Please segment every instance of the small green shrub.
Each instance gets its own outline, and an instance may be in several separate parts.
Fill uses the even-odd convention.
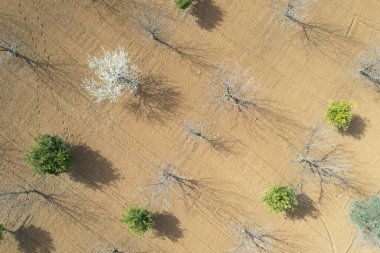
[[[5,230],[5,228],[3,224],[0,224],[0,240],[4,239],[3,238],[3,234]]]
[[[25,155],[25,161],[32,166],[33,171],[38,174],[52,174],[57,175],[70,169],[72,162],[72,158],[70,145],[62,138],[58,136],[52,135],[43,134],[39,134],[35,139],[36,142]]]
[[[153,228],[154,223],[153,218],[153,214],[148,210],[144,208],[136,207],[130,207],[125,210],[125,211],[120,221],[128,227],[132,233],[139,236],[143,236],[146,232]]]
[[[340,129],[345,130],[345,131],[349,129],[352,118],[353,103],[349,101],[341,100],[331,100],[329,104],[327,110],[327,116],[330,123],[331,124]]]
[[[185,9],[189,7],[192,4],[193,0],[175,0],[175,3],[177,7],[181,9]]]
[[[262,198],[262,202],[266,204],[272,212],[279,213],[287,211],[294,210],[295,207],[298,206],[298,202],[294,189],[290,187],[286,186],[276,185],[272,185],[266,192]]]
[[[358,227],[375,242],[380,245],[380,198],[375,195],[370,197],[367,201],[355,200],[353,201],[349,215],[352,222]]]

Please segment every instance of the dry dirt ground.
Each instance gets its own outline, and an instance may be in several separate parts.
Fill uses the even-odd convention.
[[[1,54],[0,76],[1,92],[0,140],[1,192],[8,192],[30,184],[49,196],[48,201],[35,194],[1,200],[1,218],[8,228],[15,230],[24,224],[14,237],[7,233],[0,246],[0,252],[111,252],[112,246],[127,252],[226,252],[237,242],[234,233],[235,223],[257,224],[279,238],[272,252],[379,252],[374,248],[363,244],[347,216],[350,200],[377,193],[380,187],[380,139],[379,94],[367,81],[359,77],[356,70],[358,59],[363,51],[380,41],[380,2],[376,0],[319,0],[304,11],[307,21],[319,25],[307,41],[301,29],[284,20],[285,2],[268,0],[198,0],[193,9],[184,12],[176,9],[171,0],[161,2],[168,15],[168,27],[171,32],[170,43],[183,51],[177,52],[157,42],[138,30],[131,17],[131,0],[0,0],[1,40],[9,42],[35,62],[30,63]],[[364,195],[334,186],[326,186],[321,199],[319,183],[305,179],[303,192],[310,200],[301,212],[291,217],[271,214],[260,200],[265,189],[275,182],[297,186],[300,179],[299,166],[293,162],[307,137],[309,128],[320,122],[326,125],[325,108],[330,98],[350,99],[356,101],[355,116],[352,130],[345,136],[333,131],[328,136],[329,141],[341,147],[346,155],[346,162],[352,170],[352,179]],[[180,173],[202,185],[186,206],[180,196],[174,197],[166,212],[155,206],[157,229],[142,238],[133,238],[119,221],[123,208],[133,204],[145,204],[134,193],[148,181],[154,167],[169,161],[176,165]],[[141,70],[146,80],[145,93],[137,100],[126,94],[115,103],[108,102],[96,103],[83,88],[83,79],[89,76],[87,62],[90,56],[101,56],[103,47],[109,49],[124,47]],[[254,76],[265,109],[263,114],[238,117],[239,112],[226,108],[219,111],[212,82],[217,67],[236,64]],[[38,132],[62,135],[74,145],[75,166],[71,172],[60,176],[35,176],[23,160],[24,154]],[[185,122],[204,122],[208,130],[223,140],[225,145],[216,150],[206,143],[194,141],[187,136],[184,126]]]

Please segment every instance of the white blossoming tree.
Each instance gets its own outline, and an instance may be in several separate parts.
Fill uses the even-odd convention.
[[[127,52],[125,52],[123,48],[114,51],[104,50],[104,54],[102,58],[93,57],[89,61],[89,69],[94,72],[98,79],[86,79],[84,82],[85,87],[91,95],[95,98],[97,102],[109,99],[114,102],[120,96],[121,96],[124,90],[128,90],[131,92],[135,92],[138,88],[140,83],[139,78],[139,69],[131,60]]]

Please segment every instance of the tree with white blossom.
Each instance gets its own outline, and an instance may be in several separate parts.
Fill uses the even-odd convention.
[[[85,87],[90,94],[95,98],[97,102],[109,99],[114,102],[126,90],[133,92],[137,91],[140,84],[139,75],[140,72],[137,66],[133,63],[128,54],[122,47],[117,50],[111,51],[103,49],[104,53],[103,57],[100,58],[94,57],[89,60],[89,68],[98,78],[86,79],[84,82]]]

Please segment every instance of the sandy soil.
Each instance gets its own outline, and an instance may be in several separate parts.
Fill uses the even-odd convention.
[[[265,188],[274,183],[284,183],[296,186],[300,180],[299,167],[292,162],[307,138],[308,130],[318,122],[325,123],[325,107],[330,98],[344,98],[356,101],[355,119],[352,131],[347,136],[334,132],[329,135],[330,142],[343,146],[349,164],[356,175],[355,180],[368,195],[379,191],[380,141],[379,97],[377,91],[357,75],[355,67],[361,52],[380,40],[380,3],[376,0],[321,0],[310,7],[305,18],[330,32],[313,33],[309,43],[300,29],[283,19],[284,2],[261,0],[200,0],[192,9],[184,13],[175,9],[171,1],[165,1],[172,35],[170,43],[187,51],[181,55],[154,41],[138,30],[132,21],[129,7],[133,1],[99,0],[1,0],[1,39],[10,42],[31,58],[42,63],[37,67],[31,67],[25,62],[2,54],[0,73],[1,94],[0,139],[1,191],[11,191],[28,184],[36,185],[40,191],[54,196],[54,201],[45,201],[38,195],[22,196],[1,202],[1,218],[12,229],[16,229],[25,222],[26,226],[13,237],[7,234],[0,246],[0,252],[109,252],[112,245],[126,252],[225,252],[236,243],[233,230],[236,223],[255,223],[271,232],[282,240],[272,252],[376,252],[376,249],[362,244],[347,216],[350,200],[358,196],[354,192],[326,186],[323,198],[319,199],[319,185],[309,181],[305,182],[304,193],[311,200],[303,212],[292,218],[271,214],[260,201]],[[132,237],[119,221],[123,208],[133,204],[143,204],[133,193],[148,181],[153,167],[169,160],[177,166],[183,175],[203,183],[200,193],[186,208],[180,197],[174,199],[166,212],[158,209],[157,230],[142,238]],[[88,76],[87,63],[89,56],[101,56],[101,47],[112,49],[120,46],[125,48],[150,82],[145,100],[136,101],[127,94],[115,102],[95,103],[82,87],[83,79]],[[259,95],[268,110],[264,116],[236,117],[237,111],[218,110],[212,80],[218,67],[235,64],[250,72],[259,86]],[[74,145],[75,166],[70,173],[56,177],[34,175],[23,161],[23,156],[37,132],[60,134]],[[183,126],[185,122],[205,122],[209,131],[223,138],[229,144],[222,150],[215,150],[206,144],[189,139]]]

